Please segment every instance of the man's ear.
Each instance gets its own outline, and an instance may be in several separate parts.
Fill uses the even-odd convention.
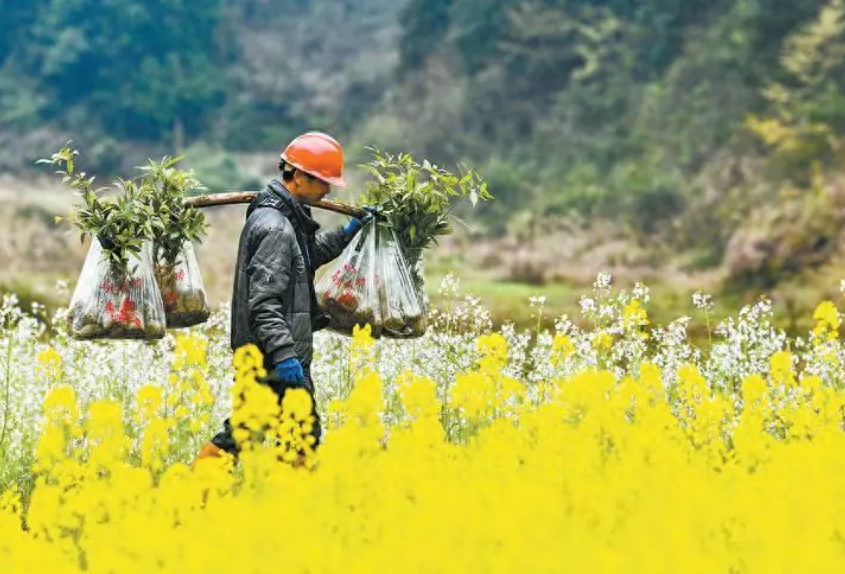
[[[302,186],[308,183],[312,179],[309,175],[304,172],[300,170],[296,170],[295,175],[295,179],[298,185]]]
[[[300,187],[302,183],[302,174],[303,173],[298,170],[293,171],[293,176],[290,182],[296,186],[296,187]]]

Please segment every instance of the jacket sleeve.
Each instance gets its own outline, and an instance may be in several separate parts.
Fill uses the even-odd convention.
[[[315,235],[315,250],[312,264],[315,270],[338,257],[354,236],[354,233],[348,238],[344,233],[342,227],[323,231]]]
[[[259,343],[275,364],[288,358],[295,357],[293,336],[284,315],[285,297],[289,296],[289,289],[295,242],[291,228],[282,228],[268,231],[260,237],[247,268],[249,321],[251,330]]]

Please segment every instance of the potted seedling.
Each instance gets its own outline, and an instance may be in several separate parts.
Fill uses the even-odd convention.
[[[360,202],[376,208],[392,232],[379,235],[386,241],[387,256],[397,259],[392,251],[397,247],[409,271],[411,281],[423,313],[417,316],[413,311],[414,306],[408,295],[401,292],[403,277],[401,261],[396,261],[387,277],[393,281],[394,287],[386,289],[386,296],[402,308],[410,310],[411,314],[402,319],[402,313],[384,312],[385,316],[392,317],[390,328],[385,332],[389,336],[420,336],[425,330],[429,302],[425,285],[424,251],[437,243],[437,238],[453,232],[452,221],[456,218],[452,212],[462,201],[469,200],[474,208],[479,201],[493,199],[479,173],[463,167],[456,174],[425,161],[420,165],[411,155],[404,153],[393,155],[371,148],[374,158],[363,166],[371,176]]]
[[[153,275],[151,234],[148,227],[147,214],[139,201],[139,188],[134,182],[121,180],[116,183],[117,195],[107,196],[106,189],[93,190],[94,178],[76,170],[76,152],[67,145],[47,159],[38,162],[59,166],[63,182],[74,190],[80,201],[70,213],[69,219],[81,232],[81,238],[91,237],[92,242],[70,303],[68,321],[70,335],[76,339],[158,339],[164,336],[165,324],[163,303]]]
[[[208,225],[202,213],[197,208],[184,205],[184,198],[192,192],[205,190],[192,171],[179,170],[175,167],[182,158],[164,157],[161,162],[150,161],[148,165],[141,168],[144,175],[140,183],[140,200],[149,217],[146,227],[153,239],[154,269],[156,280],[161,292],[165,310],[167,326],[173,328],[188,327],[205,322],[210,314],[206,293],[197,262],[193,244],[201,241],[208,232]]]
[[[428,306],[423,259],[424,250],[437,242],[437,237],[451,233],[452,212],[461,200],[468,198],[474,206],[480,200],[492,199],[482,178],[473,170],[463,170],[457,175],[426,162],[419,164],[408,154],[390,155],[373,150],[374,160],[365,166],[372,176],[360,203],[375,207],[379,215],[375,220],[367,224],[317,286],[318,303],[331,318],[330,326],[348,334],[355,325],[371,324],[375,336],[382,335],[395,338],[419,337],[426,331]]]

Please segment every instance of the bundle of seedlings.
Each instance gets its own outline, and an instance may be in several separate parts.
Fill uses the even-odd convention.
[[[329,315],[330,321],[328,327],[333,330],[345,334],[350,334],[356,325],[362,326],[371,325],[373,337],[380,338],[382,328],[380,299],[378,289],[378,273],[379,267],[376,256],[376,234],[374,225],[370,222],[356,236],[316,286],[317,302],[321,309]]]
[[[57,172],[82,201],[71,211],[70,220],[81,232],[82,242],[89,236],[92,241],[79,279],[70,302],[68,318],[69,334],[76,339],[161,339],[165,332],[165,319],[163,302],[153,274],[152,241],[148,217],[139,199],[140,193],[136,184],[131,181],[119,181],[116,185],[118,195],[110,197],[104,196],[104,188],[95,192],[92,188],[94,177],[87,177],[85,173],[77,171],[75,161],[78,152],[66,146],[47,159],[38,161],[64,168]]]
[[[456,174],[434,165],[426,160],[419,164],[408,154],[391,155],[372,148],[373,160],[363,166],[372,176],[361,199],[361,203],[375,207],[395,231],[399,247],[410,271],[410,277],[422,307],[423,317],[414,323],[413,331],[403,336],[420,336],[425,332],[429,302],[425,285],[424,251],[437,243],[437,238],[453,232],[452,220],[457,220],[453,213],[456,207],[467,198],[475,208],[479,200],[492,200],[486,184],[475,170],[460,167]]]
[[[210,314],[206,292],[201,276],[193,245],[202,241],[208,231],[208,225],[202,213],[197,208],[184,205],[184,200],[190,193],[205,190],[192,171],[184,171],[174,167],[183,159],[166,157],[160,162],[149,161],[147,166],[140,168],[144,174],[139,184],[142,208],[149,217],[146,230],[153,238],[154,273],[164,304],[167,326],[171,328],[185,328],[205,322]]]

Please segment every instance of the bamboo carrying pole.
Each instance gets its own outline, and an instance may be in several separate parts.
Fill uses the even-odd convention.
[[[258,192],[246,191],[231,192],[216,194],[206,194],[185,199],[184,204],[190,206],[201,208],[215,206],[248,203],[254,200]],[[312,204],[312,206],[329,211],[357,218],[363,217],[367,211],[357,207],[329,200],[323,199]]]

